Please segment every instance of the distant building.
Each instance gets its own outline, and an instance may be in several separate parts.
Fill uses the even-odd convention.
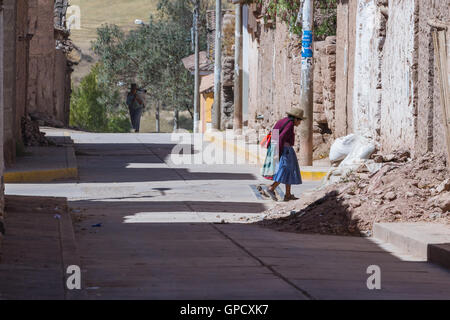
[[[207,57],[207,52],[201,51],[199,54],[199,62],[200,84],[200,108],[199,112],[200,118],[200,132],[204,132],[211,127],[211,111],[214,99],[213,89],[214,87],[214,65]],[[186,69],[192,73],[193,75],[195,71],[195,55],[191,55],[183,59],[182,61]]]

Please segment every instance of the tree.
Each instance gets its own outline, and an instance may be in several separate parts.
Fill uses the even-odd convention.
[[[83,78],[79,86],[75,88],[72,95],[70,113],[70,124],[85,130],[93,132],[130,132],[130,122],[128,118],[127,112],[123,105],[118,104],[119,96],[118,91],[110,90],[103,87],[99,81],[99,76],[102,65],[95,65],[92,69],[89,75]]]
[[[100,80],[109,87],[117,87],[118,83],[130,84],[136,82],[140,88],[146,88],[151,99],[173,109],[188,110],[192,117],[193,93],[194,85],[192,76],[183,66],[182,59],[192,53],[190,29],[192,25],[192,12],[191,1],[185,0],[168,0],[159,2],[157,15],[150,15],[149,23],[126,34],[118,27],[114,25],[104,25],[97,30],[98,38],[93,44],[93,51],[100,56],[102,64]],[[201,45],[206,46],[206,39]]]

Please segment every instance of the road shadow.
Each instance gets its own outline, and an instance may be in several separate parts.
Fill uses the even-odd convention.
[[[69,206],[73,208],[87,208],[97,210],[108,210],[108,213],[112,213],[116,214],[120,217],[129,216],[134,214],[143,212],[150,213],[156,212],[161,213],[191,212],[216,213],[241,213],[260,214],[268,208],[262,203],[254,202],[209,201],[175,201],[171,200],[163,201],[112,201],[116,198],[109,198],[107,199],[69,201]],[[147,196],[142,196],[140,200],[148,198]],[[139,199],[135,195],[132,199]]]
[[[242,223],[208,223],[193,218],[194,212],[212,213],[232,211],[256,212],[262,209],[259,205],[250,203],[248,208],[243,208],[241,203],[175,201],[162,201],[138,203],[131,201],[126,202],[72,201],[69,206],[86,208],[85,217],[75,223],[76,233],[82,259],[82,267],[86,272],[88,285],[99,289],[88,293],[92,299],[134,298],[155,299],[171,298],[180,299],[274,299],[301,299],[306,292],[309,298],[317,299],[447,299],[450,295],[450,289],[442,281],[449,278],[449,273],[441,268],[424,262],[413,262],[403,261],[365,238],[281,232]],[[382,273],[382,286],[380,290],[369,290],[368,285],[368,266],[377,265]],[[185,220],[172,218],[178,214],[190,213]],[[147,218],[138,218],[143,211],[147,212]],[[158,285],[159,290],[150,290]]]
[[[166,162],[170,160],[170,156],[176,154],[183,156],[193,155],[198,151],[194,151],[192,145],[181,145],[175,150],[175,144],[76,144],[76,150],[79,173],[79,180],[84,183],[133,182],[153,182],[187,180],[257,180],[254,174],[225,172],[195,172],[187,168],[166,166]]]

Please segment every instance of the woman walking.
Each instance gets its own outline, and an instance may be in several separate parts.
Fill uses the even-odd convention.
[[[286,113],[288,116],[278,121],[275,125],[272,131],[272,139],[275,139],[269,145],[265,162],[262,171],[263,176],[267,179],[273,180],[273,184],[265,190],[273,200],[278,201],[275,191],[280,184],[286,184],[286,191],[284,201],[298,200],[291,192],[291,185],[295,185],[302,184],[302,181],[297,157],[293,147],[295,143],[295,137],[294,128],[300,125],[301,121],[305,119],[303,110],[295,108]],[[281,155],[279,161],[277,154]],[[278,140],[277,138],[278,131]]]

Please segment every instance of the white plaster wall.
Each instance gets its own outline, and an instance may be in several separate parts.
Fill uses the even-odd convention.
[[[242,65],[243,71],[242,98],[243,120],[244,122],[248,120],[249,104],[249,72],[250,74],[249,65],[249,48],[251,40],[247,27],[249,10],[247,5],[244,5],[243,8],[243,50],[243,61]]]
[[[379,45],[380,15],[379,9],[375,0],[358,0],[357,16],[356,21],[356,37],[354,82],[353,101],[353,128],[355,133],[369,136],[379,141],[381,101],[381,90],[376,88],[379,80],[381,69],[380,63],[381,55],[378,49]]]
[[[389,3],[389,16],[387,27],[386,42],[383,49],[382,78],[382,82],[383,92],[381,110],[381,141],[383,150],[388,152],[396,149],[403,148],[413,151],[415,140],[415,109],[416,99],[414,94],[416,87],[414,64],[415,62],[415,20],[416,0],[391,0]]]

